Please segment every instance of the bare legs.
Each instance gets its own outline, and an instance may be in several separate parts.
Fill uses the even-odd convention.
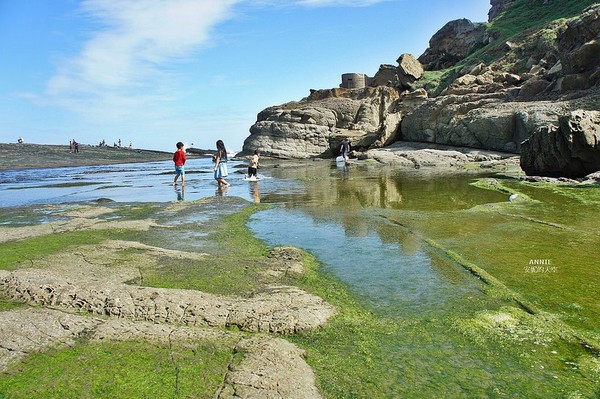
[[[231,185],[222,178],[218,178],[215,180],[217,180],[219,188],[224,187],[228,187]]]
[[[176,175],[173,181],[173,186],[175,186],[177,181],[178,177],[181,176],[181,183],[183,187],[185,184],[185,177],[182,173],[181,175]]]

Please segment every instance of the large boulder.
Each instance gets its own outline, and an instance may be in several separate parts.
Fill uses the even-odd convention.
[[[389,64],[381,64],[379,68],[374,77],[370,80],[370,85],[374,87],[381,86],[395,86],[399,80],[398,75],[398,70],[396,66]]]
[[[592,40],[597,39],[600,32],[600,5],[597,4],[586,9],[582,15],[577,18],[571,20],[567,23],[567,27],[560,35],[557,39],[557,44],[558,48],[561,53],[568,53],[578,48],[584,44]]]
[[[600,170],[600,111],[575,110],[560,117],[558,125],[550,125],[538,128],[521,146],[521,167],[527,175],[579,178]]]
[[[445,69],[455,65],[477,49],[483,46],[489,40],[486,31],[485,25],[481,23],[474,23],[467,19],[460,19],[449,22],[437,32],[433,36],[429,42],[429,47],[418,59],[420,63],[424,66],[426,70],[436,70]]]
[[[422,77],[424,71],[423,67],[419,61],[411,54],[405,53],[400,56],[397,60],[398,64],[398,73],[399,85],[403,88],[411,88],[413,83]]]
[[[242,155],[249,154],[258,148],[264,156],[287,158],[300,158],[329,157],[334,155],[344,137],[350,140],[353,148],[365,148],[387,145],[395,140],[400,122],[400,94],[396,88],[380,86],[376,88],[317,90],[312,92],[310,96],[302,100],[268,108],[259,113],[256,122],[250,129],[250,136],[244,141]]]
[[[559,115],[563,113],[568,104],[548,102],[505,102],[505,93],[448,95],[429,100],[411,113],[404,117],[401,124],[401,139],[404,140],[475,148],[516,153],[520,151],[520,143],[539,127],[552,123],[557,123]]]
[[[398,65],[397,67],[389,64],[382,64],[377,72],[370,82],[370,86],[374,87],[381,86],[388,86],[397,87],[401,89],[412,89],[412,84],[422,77],[424,70],[420,62],[411,54],[406,53],[403,54],[397,59]]]

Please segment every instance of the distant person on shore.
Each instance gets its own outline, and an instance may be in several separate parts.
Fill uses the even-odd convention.
[[[222,140],[218,140],[216,143],[217,151],[215,158],[214,174],[214,178],[218,183],[219,188],[224,187],[228,187],[231,185],[223,179],[228,176],[227,163],[227,152],[224,144]]]
[[[185,184],[185,172],[184,167],[186,160],[186,154],[184,149],[184,145],[181,141],[176,144],[177,149],[173,156],[173,160],[175,167],[175,176],[173,182],[174,187],[180,175],[181,179],[182,188]]]
[[[19,137],[17,141],[19,144],[23,144],[24,143],[24,139],[21,137]]]
[[[340,149],[340,154],[345,162],[349,161],[348,160],[348,155],[350,151],[350,144],[348,140],[346,139],[344,139],[341,144]]]
[[[248,167],[247,174],[247,178],[252,178],[256,179],[257,177],[257,170],[259,166],[259,159],[260,153],[257,149],[256,151],[255,149],[254,154],[250,160]]]
[[[74,138],[71,142],[70,140],[70,152],[75,153],[79,153],[79,142],[78,144]]]

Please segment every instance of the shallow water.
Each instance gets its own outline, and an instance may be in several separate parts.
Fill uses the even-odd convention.
[[[345,282],[365,306],[383,317],[409,322],[411,328],[378,338],[388,353],[378,360],[381,373],[391,374],[390,398],[400,392],[409,397],[436,394],[442,397],[594,397],[598,394],[598,376],[600,372],[597,343],[600,336],[600,251],[600,215],[594,211],[600,204],[600,187],[572,188],[525,184],[514,179],[497,177],[511,192],[532,197],[533,202],[509,201],[510,194],[476,187],[472,183],[487,176],[479,174],[438,175],[420,171],[354,165],[344,168],[308,164],[303,168],[274,171],[274,178],[298,179],[306,186],[301,195],[278,196],[279,207],[254,214],[249,225],[256,235],[272,245],[295,245],[310,251],[324,263],[324,268]],[[505,294],[499,294],[451,258],[450,253],[480,268],[496,279]],[[538,310],[538,316],[532,318],[507,296],[519,296]],[[595,340],[596,346],[591,357],[587,355]]]
[[[600,333],[600,281],[597,276],[600,266],[600,215],[590,210],[590,205],[600,206],[600,187],[552,189],[546,186],[523,185],[516,180],[504,179],[507,186],[536,200],[528,203],[508,201],[508,194],[475,187],[471,183],[486,176],[481,174],[437,175],[421,171],[402,171],[354,165],[345,168],[309,166],[305,168],[278,170],[276,178],[298,178],[306,186],[302,195],[291,194],[289,198],[278,198],[283,207],[256,214],[249,225],[257,235],[272,244],[287,244],[300,246],[312,252],[375,307],[392,308],[397,304],[406,311],[438,306],[471,290],[455,267],[439,269],[432,260],[432,250],[422,238],[428,238],[483,268],[515,291],[549,311],[558,312],[575,327]]]
[[[180,184],[173,188],[173,165],[171,161],[114,165],[62,168],[0,171],[0,208],[41,204],[51,204],[108,199],[119,202],[149,202],[190,201],[216,195],[240,197],[251,201],[260,200],[260,196],[274,192],[287,192],[294,189],[295,184],[289,183],[283,185],[276,181],[267,185],[262,182],[243,182],[245,169],[245,163],[233,161],[228,162],[230,174],[228,181],[233,184],[229,189],[219,190],[212,174],[212,163],[209,158],[188,159],[186,166],[186,185],[183,191]]]

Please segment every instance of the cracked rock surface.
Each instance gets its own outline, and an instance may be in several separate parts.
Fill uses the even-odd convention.
[[[335,313],[335,309],[319,298],[292,286],[273,286],[251,298],[242,298],[221,296],[190,290],[144,287],[85,280],[58,274],[47,270],[25,269],[11,272],[0,272],[0,288],[10,298],[38,305],[58,307],[89,312],[93,314],[133,320],[151,321],[157,323],[175,323],[211,327],[229,327],[236,326],[246,331],[278,333],[291,333],[307,331],[321,326]]]
[[[26,260],[16,265],[14,270],[0,270],[0,291],[4,297],[34,305],[0,312],[0,373],[31,353],[89,342],[144,340],[170,343],[175,340],[205,340],[223,342],[231,348],[232,358],[221,386],[214,396],[220,398],[320,398],[313,371],[305,360],[305,352],[286,340],[272,334],[288,334],[308,331],[323,326],[336,312],[335,308],[320,298],[294,286],[281,284],[266,285],[249,297],[218,295],[195,290],[156,288],[136,284],[144,281],[139,265],[160,265],[161,259],[192,261],[206,259],[207,254],[154,247],[134,241],[107,240],[93,245],[83,245],[67,253],[56,253]],[[90,206],[83,206],[64,213],[70,220],[24,227],[0,228],[0,243],[83,229],[102,229],[121,228],[144,231],[160,225],[150,220],[119,221],[101,219],[112,209]],[[304,274],[303,255],[295,248],[285,247],[272,250],[261,272],[275,281],[281,277],[292,278]],[[129,259],[121,256],[124,251],[133,255]]]
[[[31,353],[58,346],[72,346],[80,336],[85,335],[92,342],[111,340],[121,341],[139,339],[164,342],[179,340],[214,341],[231,342],[231,352],[242,352],[244,356],[241,362],[230,364],[223,382],[217,393],[219,399],[234,398],[252,399],[257,398],[321,398],[316,388],[314,374],[304,359],[304,352],[286,340],[265,335],[253,335],[249,337],[243,334],[216,329],[180,326],[104,318],[80,316],[57,310],[38,308],[30,308],[23,310],[0,312],[0,371],[4,371],[10,364],[19,360]]]

